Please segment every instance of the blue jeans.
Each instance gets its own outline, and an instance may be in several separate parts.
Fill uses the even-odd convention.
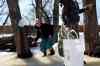
[[[40,45],[40,49],[42,52],[46,52],[47,49],[52,48],[52,47],[54,43],[52,38],[42,38],[42,41]]]

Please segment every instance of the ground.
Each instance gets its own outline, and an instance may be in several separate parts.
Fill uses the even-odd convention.
[[[100,66],[100,58],[92,57],[86,55],[85,58],[85,59],[87,63],[85,66]]]
[[[64,66],[63,63],[63,58],[58,55],[57,53],[53,56],[42,57],[42,53],[40,51],[38,47],[37,48],[33,48],[30,50],[34,53],[32,58],[27,59],[23,59],[17,58],[17,56],[16,52],[0,52],[0,60],[1,58],[0,62],[0,66]],[[89,56],[85,55],[85,59],[87,63],[87,64],[83,66],[100,66],[100,58],[91,57]]]

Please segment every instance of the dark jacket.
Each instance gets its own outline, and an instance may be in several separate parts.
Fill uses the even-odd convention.
[[[44,38],[49,38],[50,34],[52,37],[54,32],[53,25],[48,24],[44,23],[46,24],[42,24],[40,28],[41,33],[41,37]]]

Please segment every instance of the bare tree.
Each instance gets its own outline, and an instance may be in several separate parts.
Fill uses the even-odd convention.
[[[40,18],[43,17],[44,17],[46,21],[49,21],[49,17],[47,13],[44,8],[46,7],[46,6],[49,2],[49,0],[45,0],[45,2],[46,3],[42,4],[42,0],[35,0],[36,5],[35,10],[36,8],[36,18],[42,19]],[[35,6],[34,3],[33,6]]]
[[[42,5],[42,0],[35,0],[36,4],[36,16],[37,18],[41,18],[42,16],[42,9],[41,11]]]
[[[7,0],[7,2],[9,10],[9,14],[11,19],[12,27],[14,32],[13,32],[15,36],[14,37],[16,45],[16,49],[18,57],[23,58],[27,58],[32,57],[32,54],[28,46],[27,39],[25,36],[24,31],[26,31],[22,28],[19,28],[17,23],[18,23],[21,18],[20,9],[19,10],[18,0]]]
[[[53,17],[53,21],[54,25],[58,25],[59,21],[59,0],[55,0],[54,4]]]

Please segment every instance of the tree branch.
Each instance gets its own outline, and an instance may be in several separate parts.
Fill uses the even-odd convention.
[[[6,0],[1,0],[0,8],[1,7],[4,5],[5,1]]]
[[[32,3],[33,7],[36,8],[35,4],[33,2],[34,0],[32,0]],[[35,1],[36,4],[36,0]]]
[[[45,7],[49,1],[50,0],[47,0],[43,6],[44,9]]]

